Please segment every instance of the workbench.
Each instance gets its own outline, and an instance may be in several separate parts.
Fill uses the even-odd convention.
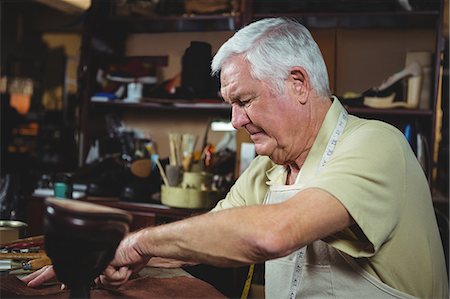
[[[166,269],[147,267],[140,272],[138,277],[132,279],[117,289],[111,290],[95,287],[91,288],[91,298],[146,298],[144,299],[159,298],[227,298],[209,284],[199,279],[195,278],[183,270],[178,268],[174,269]],[[61,285],[57,283],[38,288],[32,288],[28,287],[14,275],[0,276],[0,293],[2,298],[69,298],[69,289],[61,290]]]

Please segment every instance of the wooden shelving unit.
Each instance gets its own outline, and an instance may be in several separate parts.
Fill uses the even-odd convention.
[[[195,111],[211,112],[225,115],[230,113],[230,108],[226,104],[202,105],[194,101],[189,102],[172,100],[144,99],[141,103],[111,102],[91,102],[95,77],[96,59],[98,55],[92,47],[92,40],[100,37],[108,41],[114,48],[114,56],[124,55],[124,45],[127,35],[133,33],[154,33],[208,31],[233,31],[254,20],[269,17],[288,17],[297,19],[310,28],[353,29],[377,29],[388,30],[392,28],[417,30],[426,29],[433,29],[436,33],[433,57],[433,68],[431,104],[429,109],[375,109],[359,107],[349,107],[349,112],[359,116],[379,119],[394,123],[398,126],[401,122],[420,121],[423,125],[423,129],[431,147],[430,152],[434,151],[434,141],[436,137],[437,107],[439,72],[441,64],[441,53],[444,47],[441,27],[442,21],[443,1],[435,1],[423,10],[408,11],[398,10],[369,10],[353,11],[341,9],[333,11],[329,9],[321,11],[294,11],[275,1],[260,2],[256,0],[246,1],[241,1],[239,12],[231,14],[206,15],[126,16],[115,15],[113,1],[93,0],[91,8],[86,20],[83,38],[83,44],[79,74],[81,103],[81,129],[84,141],[80,150],[81,157],[85,156],[91,136],[89,127],[90,115],[93,110],[107,111],[117,109],[147,111],[184,111],[188,113]],[[259,12],[257,8],[261,3],[268,4],[267,9]],[[428,176],[430,177],[431,169],[436,166],[430,162],[431,167]],[[274,9],[270,9],[271,4]]]
[[[216,103],[199,101],[172,100],[162,99],[157,102],[152,101],[146,102],[144,98],[143,101],[138,103],[126,102],[122,101],[100,102],[92,102],[90,106],[94,109],[98,108],[109,109],[117,109],[115,108],[123,109],[139,109],[160,110],[164,111],[165,110],[194,110],[227,112],[231,112],[231,106],[223,101],[223,103],[219,102]]]

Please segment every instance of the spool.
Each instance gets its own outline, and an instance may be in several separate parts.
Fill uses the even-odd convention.
[[[217,202],[219,198],[219,193],[214,190],[204,191],[197,189],[191,189],[161,185],[161,200],[162,204],[172,207],[178,208],[195,209],[208,209],[213,207]]]
[[[0,243],[2,244],[11,242],[24,237],[25,235],[25,230],[28,225],[25,223],[20,221],[12,220],[0,220]]]

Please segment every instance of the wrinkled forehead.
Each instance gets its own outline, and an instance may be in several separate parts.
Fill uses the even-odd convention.
[[[237,67],[241,70],[246,69],[244,70],[250,71],[251,67],[251,63],[249,62],[244,53],[240,53],[242,54],[236,54],[232,55],[227,59],[224,62],[222,66],[222,70],[227,67]]]
[[[237,57],[236,58],[230,59],[223,65],[221,72],[221,92],[223,97],[227,100],[231,101],[238,100],[249,93],[258,88],[259,81],[252,78],[249,70],[249,66],[248,62],[241,58]]]
[[[252,78],[250,71],[250,64],[245,59],[242,55],[235,55],[226,60],[222,66],[220,77],[222,84],[226,84],[239,78],[245,77],[248,78]]]

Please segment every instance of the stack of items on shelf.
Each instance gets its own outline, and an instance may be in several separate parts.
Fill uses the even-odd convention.
[[[278,1],[254,1],[254,9],[255,13],[282,13],[287,11],[294,12],[299,12],[303,13],[308,12],[360,12],[369,11],[367,12],[386,11],[413,11],[433,9],[439,9],[437,1],[419,0],[367,0],[363,1],[359,0],[304,0],[300,1],[296,0],[280,0]],[[276,5],[267,5],[271,2],[276,3]]]
[[[189,15],[198,14],[216,14],[225,13],[236,14],[239,10],[239,0],[184,0],[184,7],[185,13]]]
[[[106,101],[122,99],[125,102],[139,102],[143,96],[153,88],[158,81],[157,75],[158,67],[166,66],[168,61],[167,56],[136,56],[134,57],[127,57],[120,59],[113,59],[105,62],[104,66],[99,68],[96,75],[97,91],[91,98],[92,101]]]
[[[191,41],[190,45],[184,52],[181,63],[181,72],[173,77],[165,81],[150,92],[149,96],[153,98],[166,99],[218,99],[220,87],[219,78],[210,76],[211,72],[212,48],[210,44],[202,41]]]
[[[110,114],[106,116],[107,127],[108,131],[108,137],[98,142],[89,152],[86,166],[76,171],[87,185],[86,194],[91,197],[116,197],[123,201],[142,202],[146,202],[155,201],[152,197],[154,193],[159,192],[159,188],[160,177],[158,171],[153,171],[155,167],[152,166],[151,157],[145,148],[152,145],[152,138],[144,136],[137,131],[126,128],[119,117]]]
[[[160,15],[177,15],[214,14],[236,14],[239,10],[239,0],[183,0],[179,1],[167,0],[117,0],[115,9],[116,15],[121,16],[138,15],[148,17],[154,17]]]
[[[148,202],[159,203],[159,199],[153,196],[160,191],[161,178],[158,171],[154,171],[157,167],[151,162],[151,157],[146,148],[153,146],[151,138],[135,130],[127,129],[118,117],[113,115],[106,115],[108,133],[106,137],[95,141],[89,152],[84,166],[63,173],[49,174],[43,175],[34,193],[37,196],[56,196],[62,198],[76,198],[87,197],[100,199],[105,198],[134,202]]]
[[[219,78],[210,76],[211,70],[210,65],[212,57],[212,48],[210,44],[202,41],[191,41],[190,45],[184,52],[181,63],[181,72],[169,79],[161,82],[158,77],[159,72],[157,68],[167,66],[168,62],[168,56],[156,56],[128,57],[118,60],[107,61],[104,66],[100,67],[97,72],[96,78],[97,86],[96,88],[97,92],[91,97],[91,101],[101,102],[118,100],[128,103],[147,102],[170,103],[165,99],[180,99],[184,100],[203,99],[218,99],[220,87]]]
[[[155,11],[160,0],[115,0],[115,14],[118,16],[122,16],[137,15],[151,17],[156,15]]]
[[[345,105],[351,107],[366,107],[382,109],[396,108],[421,109],[430,109],[431,85],[431,53],[427,52],[409,52],[406,57],[406,61],[404,69],[390,76],[379,85],[371,88],[360,94],[349,92],[340,97],[341,102]]]

